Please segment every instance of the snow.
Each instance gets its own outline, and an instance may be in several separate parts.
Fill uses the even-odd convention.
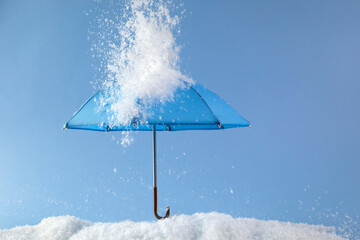
[[[210,213],[197,213],[193,215],[184,215],[174,216],[161,221],[143,222],[124,221],[116,223],[95,223],[70,216],[50,217],[42,220],[40,224],[33,226],[25,226],[17,227],[7,230],[0,230],[0,240],[90,240],[101,239],[114,240],[123,239],[170,239],[174,240],[193,239],[214,239],[263,240],[261,239],[272,240],[290,239],[292,240],[303,239],[310,240],[314,239],[319,240],[337,240],[344,239],[335,234],[335,228],[317,225],[313,225],[285,222],[260,220],[247,218],[234,218],[229,215],[214,212]]]
[[[193,81],[181,73],[179,65],[179,52],[180,48],[176,43],[176,39],[173,33],[178,26],[179,22],[178,16],[171,16],[170,12],[173,5],[169,2],[164,1],[142,0],[133,0],[131,1],[125,1],[126,8],[122,8],[123,14],[117,14],[110,20],[106,17],[102,16],[100,20],[98,29],[101,43],[94,47],[99,52],[103,53],[104,61],[104,78],[102,84],[102,88],[108,89],[107,94],[99,100],[100,106],[109,105],[113,116],[109,121],[112,125],[130,125],[134,118],[140,120],[146,119],[145,112],[138,103],[139,98],[144,107],[158,101],[164,102],[173,100],[174,92],[180,87],[185,87],[183,80],[190,83]],[[127,144],[132,141],[128,138],[124,138],[123,144]],[[117,18],[119,15],[124,17]],[[111,28],[110,32],[106,31]]]

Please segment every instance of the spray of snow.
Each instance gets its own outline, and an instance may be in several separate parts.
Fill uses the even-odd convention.
[[[180,48],[176,43],[174,33],[179,23],[179,17],[170,15],[170,8],[174,7],[171,1],[137,0],[128,0],[122,8],[123,13],[120,18],[116,15],[112,20],[110,16],[102,15],[98,23],[100,41],[94,45],[95,51],[100,52],[104,58],[103,68],[104,78],[101,87],[107,89],[107,94],[99,100],[100,107],[108,105],[111,112],[109,121],[110,125],[120,125],[127,126],[136,120],[146,125],[143,109],[157,101],[164,102],[173,100],[174,93],[178,88],[185,87],[184,81],[190,83],[194,82],[181,73],[179,66],[179,52]],[[121,144],[128,145],[132,140],[127,134]]]
[[[268,240],[289,239],[295,240],[299,239],[314,240],[338,240],[345,239],[335,234],[335,228],[316,225],[300,224],[285,222],[257,220],[258,219],[233,218],[228,215],[217,213],[197,213],[191,216],[183,215],[170,217],[169,219],[153,222],[138,222],[126,221],[115,223],[93,223],[69,216],[59,217],[52,217],[42,220],[40,224],[33,226],[24,226],[0,231],[0,239],[5,240],[15,239],[18,240],[90,240],[105,239],[109,240],[116,239],[168,239],[177,240],[190,239],[206,240],[217,239],[260,240],[264,239]]]

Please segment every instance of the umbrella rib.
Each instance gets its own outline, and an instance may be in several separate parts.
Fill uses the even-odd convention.
[[[68,122],[72,120],[85,106],[88,102],[94,98],[101,90],[100,90],[97,92],[91,97],[81,106],[79,110],[75,112],[71,118],[69,119],[65,125],[67,126]]]
[[[207,103],[203,97],[199,94],[197,90],[190,85],[189,85],[193,90],[202,100],[213,115],[216,119],[218,122],[219,123],[221,124],[219,120],[212,110]]]
[[[185,123],[187,122],[181,123],[166,122],[160,123],[158,123],[154,122],[156,123],[152,123],[137,125],[140,126],[146,126],[150,127],[150,126],[155,124],[158,125],[173,125],[177,126],[186,125],[204,125],[204,126],[208,125],[210,126],[215,124],[213,123],[195,123],[197,124],[191,123]],[[82,125],[78,124],[77,126],[84,127],[98,126],[101,124],[86,124]],[[129,126],[124,125],[120,125],[120,126],[127,127]],[[103,124],[103,126],[108,126],[108,124]],[[211,113],[215,116],[216,120],[218,120],[214,114],[213,114],[213,112]],[[117,126],[116,124],[115,126]]]

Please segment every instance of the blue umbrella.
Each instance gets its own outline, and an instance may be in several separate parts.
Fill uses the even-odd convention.
[[[156,150],[156,131],[204,130],[215,130],[242,127],[250,127],[250,123],[237,113],[234,109],[218,96],[209,90],[198,84],[191,85],[185,82],[185,88],[178,88],[174,95],[173,101],[161,102],[155,102],[150,105],[152,106],[142,107],[145,118],[133,118],[130,124],[126,126],[118,124],[114,124],[112,121],[114,113],[110,109],[110,105],[99,106],[98,100],[107,96],[108,90],[104,89],[99,91],[88,100],[73,116],[65,125],[64,128],[100,131],[106,132],[111,131],[153,131],[153,178],[154,200],[154,214],[157,219],[161,219],[169,217],[170,213],[169,205],[164,217],[159,216],[157,211]],[[137,104],[142,105],[141,99],[138,99]]]

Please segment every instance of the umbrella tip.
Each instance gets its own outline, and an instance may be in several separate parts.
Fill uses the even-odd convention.
[[[67,125],[66,123],[62,129],[63,130],[67,129]]]
[[[250,123],[248,127],[251,128],[251,127]]]

